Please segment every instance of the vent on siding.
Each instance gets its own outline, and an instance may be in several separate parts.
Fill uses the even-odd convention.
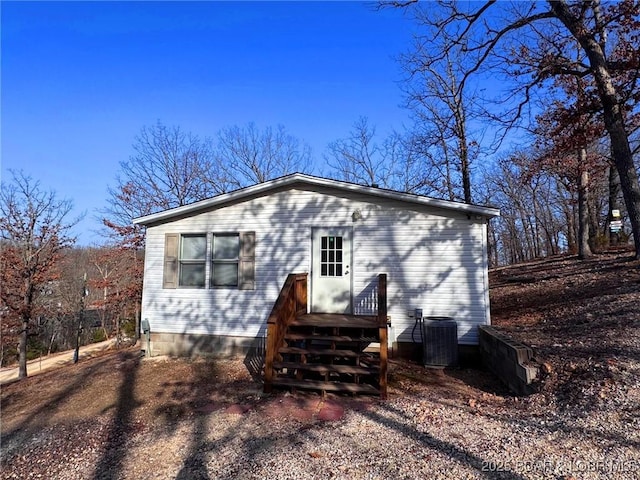
[[[425,317],[423,323],[423,364],[426,366],[452,366],[457,365],[458,359],[457,323],[451,317]]]

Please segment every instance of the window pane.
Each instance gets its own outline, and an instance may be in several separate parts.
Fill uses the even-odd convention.
[[[322,264],[321,267],[321,276],[327,276],[327,266],[326,264]]]
[[[336,237],[336,249],[342,249],[342,237]]]
[[[181,252],[180,256],[181,260],[206,260],[206,235],[186,235],[182,237],[181,248]]]
[[[321,248],[326,250],[327,248],[327,237],[321,237]]]
[[[215,286],[238,286],[238,263],[213,263],[212,284]]]
[[[334,266],[333,264],[329,264],[328,266],[329,270],[328,272],[328,276],[335,276]]]
[[[240,243],[238,235],[214,235],[213,244],[213,259],[237,259],[239,256]]]
[[[337,264],[336,267],[336,276],[341,277],[342,275],[342,266],[341,264]]]
[[[205,287],[205,263],[199,264],[181,264],[180,269],[180,274],[179,285],[189,287]]]

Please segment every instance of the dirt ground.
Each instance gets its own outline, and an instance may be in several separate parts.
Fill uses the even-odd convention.
[[[410,361],[391,360],[389,372],[390,398],[428,398],[440,405],[477,415],[477,405],[491,411],[491,416],[545,415],[551,412],[571,412],[579,417],[589,414],[595,423],[615,417],[620,433],[607,433],[610,438],[628,438],[625,425],[638,425],[640,408],[640,264],[627,253],[610,253],[580,263],[575,257],[560,257],[490,271],[492,317],[494,325],[535,348],[537,360],[544,365],[545,374],[538,387],[539,392],[526,399],[513,398],[493,376],[479,369],[428,370]],[[374,408],[384,403],[375,398],[277,394],[264,395],[261,384],[252,378],[242,359],[212,360],[144,359],[135,347],[100,356],[1,387],[2,478],[84,478],[81,473],[74,477],[68,470],[90,449],[94,454],[97,471],[113,472],[125,461],[127,442],[136,437],[157,436],[154,432],[178,432],[185,424],[216,412],[241,416],[251,410],[258,418],[278,416],[283,422],[296,421],[298,428],[341,419],[345,412]],[[502,478],[529,478],[510,475]]]
[[[68,424],[75,424],[105,414],[116,414],[122,423],[131,423],[144,428],[167,427],[198,414],[221,410],[240,414],[249,409],[269,409],[274,401],[280,403],[285,392],[269,395],[262,393],[262,384],[253,379],[240,359],[171,359],[166,357],[144,358],[136,346],[124,350],[110,352],[82,363],[43,373],[20,382],[6,385],[2,388],[2,422],[3,448],[9,448],[40,429]],[[486,392],[508,395],[508,391],[490,373],[469,369],[446,371],[439,369],[427,370],[411,361],[391,360],[389,377],[391,394],[396,395],[403,389],[411,389],[414,383],[421,387],[427,386],[442,397],[464,401]],[[341,403],[347,408],[361,408],[380,401],[372,397],[345,397],[328,395],[333,401]],[[291,404],[291,411],[281,413],[284,418],[307,414],[292,411],[320,396],[300,392],[295,396],[303,400],[298,404]]]
[[[552,400],[565,408],[594,408],[598,402],[613,401],[619,386],[631,383],[639,372],[640,354],[640,263],[628,252],[612,252],[581,261],[574,256],[562,256],[490,271],[490,290],[492,323],[513,337],[533,347],[538,361],[544,364],[547,373],[540,385],[540,392],[546,401]]]
[[[266,418],[276,426],[280,421],[298,431],[342,419],[346,412],[365,410],[385,402],[373,397],[349,397],[299,392],[293,395],[283,391],[268,396],[262,392],[262,385],[251,377],[241,359],[214,360],[198,359],[142,358],[139,348],[133,347],[121,351],[106,353],[99,357],[3,386],[1,403],[3,468],[0,478],[87,478],[83,470],[92,462],[98,478],[141,478],[144,462],[142,458],[133,476],[121,476],[123,460],[142,456],[131,452],[124,446],[138,438],[151,438],[143,442],[158,442],[170,431],[170,451],[174,454],[185,449],[188,437],[180,432],[198,424],[209,415],[223,413],[225,418],[244,416],[248,411],[258,418]],[[509,392],[489,373],[470,369],[428,370],[412,362],[392,360],[389,367],[390,396],[423,395],[426,389],[440,401],[467,406],[477,402],[503,404]],[[194,473],[179,478],[207,478]],[[278,478],[299,478],[295,475]],[[72,474],[74,467],[81,473]]]

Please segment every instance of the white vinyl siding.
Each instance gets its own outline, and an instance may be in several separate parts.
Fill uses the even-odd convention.
[[[218,207],[214,210],[149,227],[147,231],[142,316],[150,321],[152,331],[171,333],[228,335],[253,337],[264,334],[266,320],[288,273],[309,272],[311,261],[311,227],[353,227],[352,289],[354,310],[358,312],[371,308],[378,273],[388,274],[388,313],[391,317],[390,341],[410,341],[413,320],[407,313],[421,307],[425,316],[451,316],[458,322],[460,344],[477,344],[477,325],[489,323],[484,219],[471,219],[464,213],[326,188],[315,187],[309,190],[289,189]],[[162,289],[165,234],[191,232],[232,231],[255,231],[255,290],[213,289]],[[355,210],[360,210],[362,218],[355,222],[351,216]]]

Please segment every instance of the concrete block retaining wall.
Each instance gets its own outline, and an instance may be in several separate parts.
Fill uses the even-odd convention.
[[[535,391],[535,383],[539,376],[539,367],[533,363],[533,349],[512,339],[490,326],[479,326],[480,348],[484,365],[502,380],[515,395],[528,395]]]

